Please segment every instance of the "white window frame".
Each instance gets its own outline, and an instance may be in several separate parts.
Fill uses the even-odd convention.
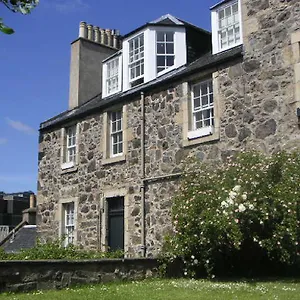
[[[157,30],[156,33],[155,45],[156,51],[156,70],[157,74],[160,74],[165,71],[175,66],[175,33],[174,31],[162,30]],[[164,59],[164,69],[158,71],[158,57],[163,57]],[[163,44],[165,49],[165,53],[158,53],[158,44]],[[172,44],[173,46],[173,53],[167,53],[167,46],[168,44]],[[173,57],[173,64],[170,66],[167,65],[167,58],[169,57]],[[165,36],[164,37],[163,41],[158,41],[158,34],[162,34]],[[167,34],[172,34],[172,41],[167,41],[167,37],[166,39]]]
[[[132,83],[139,79],[144,78],[145,70],[145,37],[143,32],[128,40],[128,50],[129,48],[128,55],[128,64],[129,78],[129,82]],[[138,47],[131,50],[130,47],[132,46],[130,46],[132,42],[135,43],[134,40],[138,40]],[[136,76],[136,72],[138,65],[140,68],[140,75]],[[135,76],[133,77],[131,76],[132,72],[130,71],[135,70]],[[143,42],[141,45],[140,38],[142,38]]]
[[[63,128],[62,137],[63,141],[62,154],[62,169],[67,169],[73,167],[77,164],[77,158],[78,152],[77,154],[78,148],[78,124],[76,124]]]
[[[75,244],[75,203],[73,202],[62,203],[63,207],[63,226],[62,233],[64,237],[64,247],[66,247],[70,244]]]
[[[123,81],[122,90],[125,91],[129,90],[140,84],[146,83],[151,81],[160,76],[186,64],[187,62],[186,32],[185,26],[153,26],[149,25],[144,29],[131,35],[123,40],[123,55],[122,59],[123,67]],[[174,32],[174,51],[175,57],[173,66],[167,69],[157,73],[156,43],[156,32],[159,31],[170,32]],[[136,79],[133,82],[129,77],[130,73],[129,64],[130,66],[129,57],[129,41],[142,34],[144,35],[144,75],[142,78]]]
[[[214,106],[213,83],[212,79],[208,79],[197,83],[191,86],[191,125],[191,129],[188,133],[188,139],[192,139],[204,136],[212,135],[214,133],[215,111]],[[209,110],[210,114],[209,118],[201,117],[203,118],[199,121],[196,116],[200,113]],[[197,122],[202,122],[209,121],[209,125],[203,126],[197,129]],[[202,95],[201,87],[204,83],[207,87],[207,93]],[[199,96],[195,97],[194,91],[196,87],[199,87]],[[202,97],[207,97],[207,104],[203,105]],[[195,101],[197,98],[199,101],[199,106],[195,107]],[[212,96],[212,104],[210,100]]]
[[[103,97],[106,97],[114,94],[121,91],[122,87],[122,54],[118,56],[108,60],[103,63],[103,77],[102,81],[103,91]],[[109,70],[110,64],[115,63],[117,62],[118,66],[117,71],[113,76],[109,76]],[[109,90],[109,83],[113,78],[117,78],[117,84],[114,90]]]
[[[239,0],[234,0],[232,1],[227,3],[223,5],[221,5],[212,10],[212,32],[213,54],[217,54],[216,53],[225,51],[239,45],[243,44],[242,23],[241,5],[241,1]],[[222,48],[221,45],[221,39],[220,32],[221,30],[219,24],[219,15],[220,11],[224,10],[224,11],[230,7],[232,12],[232,8],[236,3],[238,6],[238,21],[234,22],[232,25],[224,27],[228,32],[228,28],[232,26],[234,31],[234,26],[238,24],[239,30],[239,41],[236,41],[231,44],[226,46]],[[235,34],[233,31],[233,36],[235,40]]]
[[[110,157],[115,157],[123,155],[124,151],[124,144],[123,123],[123,113],[121,108],[120,110],[112,111],[111,110],[109,118],[110,136]],[[117,152],[115,154],[114,151],[114,146],[118,147],[117,148]],[[121,144],[122,150],[123,151],[118,151],[120,150],[119,148]]]

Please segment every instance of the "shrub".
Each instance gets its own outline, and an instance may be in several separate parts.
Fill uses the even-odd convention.
[[[42,243],[38,241],[36,246],[30,249],[26,249],[22,250],[18,253],[5,253],[1,247],[0,250],[0,260],[23,260],[62,259],[71,260],[90,259],[113,258],[120,258],[124,255],[123,251],[107,252],[102,252],[94,250],[83,250],[78,247],[71,244],[66,247],[62,247],[63,239],[59,239],[52,242]]]
[[[270,157],[254,152],[241,153],[236,159],[230,159],[224,164],[213,164],[194,162],[189,162],[185,172],[180,190],[175,198],[172,212],[174,229],[174,235],[168,238],[164,252],[171,258],[182,257],[186,266],[186,274],[197,275],[202,269],[211,276],[215,274],[233,274],[239,272],[253,272],[261,268],[263,263],[267,263],[266,268],[273,266],[288,266],[296,264],[300,255],[299,242],[300,231],[299,233],[300,159],[299,153],[290,154],[283,152],[277,153]]]

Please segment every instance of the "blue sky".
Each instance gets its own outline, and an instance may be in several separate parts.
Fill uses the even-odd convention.
[[[159,0],[145,1],[129,0],[125,1],[117,0],[112,1],[90,0],[40,0],[40,5],[28,16],[11,13],[0,3],[0,15],[6,24],[14,28],[16,33],[11,36],[0,34],[0,158],[0,191],[13,192],[28,190],[36,191],[37,181],[38,129],[40,123],[66,110],[68,105],[70,48],[70,43],[78,37],[79,22],[84,21],[102,28],[119,29],[121,34],[125,34],[137,27],[168,13],[208,30],[210,30],[210,14],[209,7],[220,1],[217,0]]]

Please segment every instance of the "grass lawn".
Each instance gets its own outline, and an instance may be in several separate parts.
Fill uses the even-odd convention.
[[[91,299],[104,300],[141,300],[145,299],[162,300],[178,300],[209,299],[219,300],[236,299],[240,300],[265,299],[280,299],[287,300],[300,299],[300,280],[286,280],[274,281],[248,281],[224,282],[201,280],[189,280],[185,279],[167,280],[158,280],[147,280],[139,282],[125,283],[116,283],[103,285],[99,285],[56,291],[40,291],[29,294],[0,294],[0,300],[5,300],[9,299],[14,300],[54,300],[58,299],[73,300],[87,300]]]

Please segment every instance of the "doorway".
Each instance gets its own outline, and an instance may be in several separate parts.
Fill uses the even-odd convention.
[[[108,211],[108,247],[109,251],[113,251],[120,250],[124,251],[124,197],[113,197],[107,199]]]

